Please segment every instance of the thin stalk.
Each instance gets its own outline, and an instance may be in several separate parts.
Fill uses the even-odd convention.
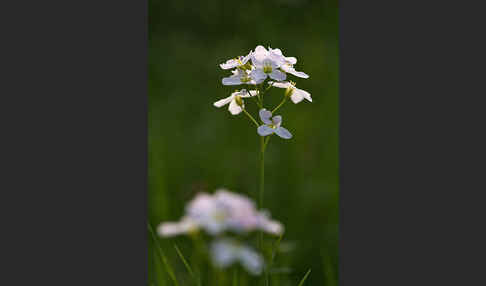
[[[166,257],[162,250],[157,237],[150,223],[147,223],[149,232],[150,232],[155,245],[158,252],[158,255],[162,262],[168,274],[172,281],[173,281],[174,285],[179,286],[179,284],[172,268],[168,262]]]
[[[257,127],[259,127],[259,124],[258,123],[251,114],[246,111],[247,110],[243,108],[242,110],[244,111],[244,112],[251,120],[256,126]]]
[[[238,269],[236,266],[233,270],[233,279],[232,286],[238,286]]]
[[[272,112],[273,113],[277,111],[287,100],[287,96],[284,96],[284,97],[280,104],[275,108],[274,109]]]

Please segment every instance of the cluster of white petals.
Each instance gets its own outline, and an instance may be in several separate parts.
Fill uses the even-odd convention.
[[[212,235],[220,235],[227,231],[239,234],[247,233],[256,230],[261,230],[273,234],[278,235],[283,232],[283,226],[278,222],[270,219],[269,214],[263,211],[257,211],[253,202],[244,196],[221,189],[212,194],[200,193],[187,205],[185,216],[178,222],[170,222],[162,223],[158,228],[158,233],[162,236],[171,236],[188,233],[199,230],[203,230]]]
[[[267,79],[270,79],[273,86],[293,91],[291,98],[294,103],[298,103],[305,98],[312,103],[311,95],[306,91],[295,88],[295,83],[285,81],[288,74],[301,78],[309,78],[309,75],[301,71],[297,71],[294,66],[297,62],[297,58],[284,56],[280,49],[265,48],[259,44],[255,49],[251,51],[245,56],[241,56],[228,60],[219,66],[225,70],[231,70],[232,75],[222,79],[222,85],[239,85],[246,84],[255,86],[262,83]],[[235,100],[235,95],[239,92],[237,91],[227,98],[215,102],[213,106],[220,107],[230,102],[229,110],[232,115],[236,115],[242,112],[244,106]],[[239,97],[249,97],[257,95],[257,91],[254,90],[249,93],[240,93]]]
[[[254,90],[247,91],[244,89],[240,90],[242,91],[236,91],[232,93],[229,97],[219,100],[213,104],[216,107],[221,107],[229,103],[229,107],[228,110],[229,110],[231,114],[236,115],[242,112],[244,107],[244,101],[240,98],[246,98],[256,96],[257,92],[258,91]]]

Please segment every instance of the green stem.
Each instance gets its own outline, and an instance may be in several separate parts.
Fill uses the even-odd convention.
[[[162,250],[157,237],[151,225],[147,222],[149,232],[150,232],[156,248],[157,249],[157,253],[163,264],[164,265],[167,272],[172,281],[173,281],[174,285],[179,286],[178,280],[177,279],[174,273],[174,271],[168,262],[166,257]]]
[[[265,149],[266,145],[265,143],[266,141],[264,137],[261,137],[261,141],[260,160],[260,180],[259,203],[259,207],[260,209],[263,208],[264,187],[264,162]]]
[[[255,120],[253,116],[246,111],[247,110],[243,108],[242,110],[243,110],[245,114],[249,117],[256,126],[257,127],[259,127],[259,125],[257,121]]]
[[[284,96],[284,97],[280,104],[275,108],[274,109],[272,112],[272,114],[278,110],[286,101],[287,100],[287,96]]]

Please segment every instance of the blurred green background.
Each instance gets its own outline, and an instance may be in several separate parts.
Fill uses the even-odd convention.
[[[295,135],[290,141],[275,137],[270,140],[266,154],[265,208],[269,209],[274,217],[285,225],[284,243],[295,246],[291,251],[277,256],[276,261],[285,261],[292,270],[280,285],[296,285],[309,267],[313,270],[305,285],[338,285],[338,193],[339,189],[338,154],[338,0],[320,1],[274,0],[262,1],[231,1],[149,0],[149,42],[148,75],[149,103],[148,110],[149,173],[148,213],[149,221],[154,227],[164,220],[177,220],[182,214],[185,203],[199,191],[211,192],[221,186],[256,198],[258,188],[259,138],[253,125],[243,114],[232,116],[225,107],[220,109],[213,107],[213,102],[229,95],[236,87],[223,86],[220,80],[231,72],[219,69],[219,64],[233,57],[246,54],[260,44],[266,47],[280,48],[286,56],[297,56],[296,69],[310,75],[310,79],[300,79],[288,74],[289,79],[297,82],[297,86],[312,93],[313,103],[304,101],[296,105],[289,101],[277,113],[283,115],[283,125]],[[149,240],[149,280],[165,286],[166,274],[153,256],[153,245]],[[183,275],[185,271],[170,242],[164,239],[162,245],[178,276]],[[265,98],[265,106],[274,107],[280,102],[284,89],[272,89]],[[254,103],[247,102],[247,109],[256,116],[257,109]]]

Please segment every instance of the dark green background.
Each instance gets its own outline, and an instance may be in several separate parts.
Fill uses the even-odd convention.
[[[297,82],[297,86],[310,92],[314,102],[287,103],[277,113],[283,115],[283,124],[295,137],[289,141],[274,137],[270,140],[266,155],[266,180],[265,207],[287,227],[284,240],[296,246],[291,252],[283,254],[275,260],[287,262],[293,271],[281,285],[296,285],[307,269],[313,269],[305,285],[337,285],[338,271],[338,183],[338,1],[231,1],[149,0],[149,68],[148,72],[149,104],[148,122],[149,130],[149,171],[148,215],[150,223],[155,226],[163,220],[176,220],[182,215],[184,204],[199,191],[212,191],[221,186],[256,198],[258,187],[258,162],[259,138],[253,125],[243,114],[232,116],[225,107],[220,109],[213,107],[213,102],[230,94],[236,88],[221,85],[221,79],[231,73],[219,69],[219,64],[233,57],[246,54],[258,44],[282,49],[284,55],[298,57],[296,69],[310,74],[310,79],[300,79],[289,74],[289,78]],[[186,274],[169,241],[163,240],[163,246],[179,277]],[[149,280],[162,279],[165,273],[153,259],[152,244],[149,242]],[[265,106],[273,107],[280,102],[283,89],[273,89],[265,99]],[[253,103],[247,102],[248,109],[255,115],[257,110]]]

